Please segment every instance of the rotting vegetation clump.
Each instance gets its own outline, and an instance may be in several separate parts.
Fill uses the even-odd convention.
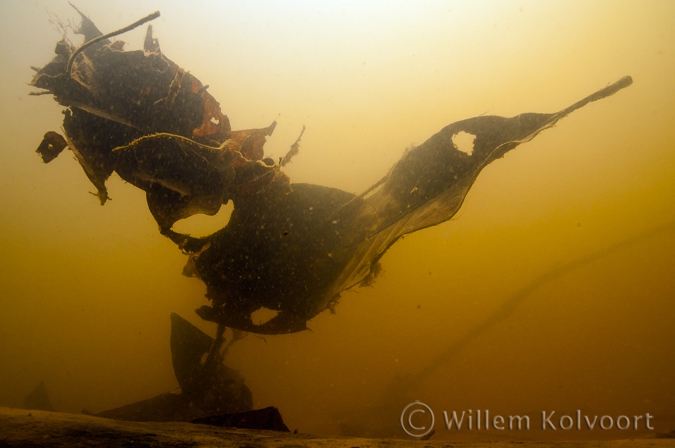
[[[44,90],[37,94],[51,94],[66,108],[62,135],[48,131],[37,150],[48,163],[67,147],[72,151],[95,187],[101,205],[110,198],[105,183],[112,173],[145,192],[148,206],[161,232],[189,256],[187,274],[199,277],[206,285],[209,304],[196,310],[200,317],[224,327],[264,334],[281,334],[305,330],[307,321],[326,309],[333,310],[341,292],[360,284],[371,284],[378,273],[380,257],[403,235],[447,221],[457,212],[481,169],[580,107],[613,94],[633,83],[628,76],[553,114],[526,113],[510,118],[482,116],[451,123],[420,145],[405,152],[384,178],[360,195],[318,185],[292,183],[281,169],[299,150],[300,136],[287,155],[277,162],[265,156],[264,146],[276,123],[263,128],[233,131],[215,98],[199,80],[166,57],[148,25],[143,50],[124,51],[124,43],[110,38],[159,16],[158,12],[116,32],[104,36],[84,14],[79,31],[86,40],[78,49],[64,38],[56,45],[54,60],[37,71],[31,85]],[[171,230],[176,221],[197,214],[213,215],[230,200],[236,205],[227,226],[207,237],[197,238]],[[263,307],[277,314],[264,323],[254,323],[250,315]],[[472,151],[456,148],[454,137],[466,134],[474,137]]]

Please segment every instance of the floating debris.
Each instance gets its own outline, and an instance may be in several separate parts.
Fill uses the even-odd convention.
[[[221,112],[220,105],[200,81],[166,57],[148,26],[144,51],[123,51],[123,43],[106,39],[155,16],[151,15],[119,31],[103,35],[88,18],[80,28],[87,41],[78,49],[64,39],[57,44],[55,58],[37,72],[31,84],[54,96],[65,107],[64,136],[48,132],[38,150],[47,163],[59,154],[65,141],[96,188],[101,205],[109,199],[105,181],[113,173],[146,192],[147,204],[161,231],[191,257],[185,272],[205,282],[210,303],[196,310],[203,319],[234,329],[265,334],[281,334],[305,330],[307,321],[326,309],[333,310],[342,292],[359,284],[370,285],[377,274],[381,256],[404,235],[447,221],[458,211],[472,185],[483,168],[586,104],[609,96],[633,83],[628,76],[554,114],[525,113],[511,118],[481,116],[452,123],[420,145],[405,152],[387,175],[361,195],[312,184],[293,184],[280,168],[298,153],[301,134],[278,164],[264,154],[264,143],[277,123],[258,129],[231,131],[228,117]],[[174,222],[198,213],[212,215],[231,200],[236,206],[226,227],[202,239],[172,231]],[[262,307],[278,313],[266,322],[255,323],[250,316]],[[472,148],[457,148],[454,137],[461,135],[473,141]]]

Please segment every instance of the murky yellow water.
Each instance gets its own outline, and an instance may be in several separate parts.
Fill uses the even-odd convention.
[[[163,13],[153,24],[164,54],[208,85],[235,129],[263,127],[280,117],[265,150],[275,159],[282,156],[306,124],[300,154],[284,169],[294,182],[309,182],[359,193],[382,177],[408,146],[421,143],[449,123],[483,114],[511,116],[524,112],[554,112],[628,74],[635,84],[609,98],[587,106],[484,169],[454,220],[404,238],[382,258],[384,273],[373,286],[344,293],[334,315],[323,313],[310,322],[311,331],[287,336],[248,337],[233,347],[226,361],[244,375],[258,407],[277,405],[289,427],[320,434],[339,434],[341,423],[357,416],[363,428],[397,427],[399,410],[376,406],[392,396],[391,382],[403,376],[416,378],[410,397],[426,402],[437,413],[437,438],[628,438],[650,433],[644,430],[538,430],[542,411],[573,415],[652,415],[656,433],[675,430],[675,85],[675,3],[667,1],[300,2],[132,1],[105,2],[81,0],[76,3],[107,33],[158,9]],[[170,312],[177,312],[211,335],[216,329],[192,313],[206,302],[201,282],[180,275],[186,257],[158,233],[142,192],[114,177],[108,182],[112,201],[101,208],[78,164],[67,152],[46,167],[34,151],[46,131],[61,129],[61,109],[50,96],[28,97],[31,67],[49,62],[60,34],[48,19],[79,20],[66,1],[11,1],[1,3],[0,169],[0,405],[21,406],[23,397],[43,379],[56,409],[69,412],[100,411],[176,389],[168,344]],[[505,415],[532,414],[532,431],[445,431],[440,413],[472,409]],[[207,232],[220,217],[179,224],[194,233]],[[452,352],[452,345],[497,313],[498,318]],[[119,37],[135,49],[142,45],[143,29]],[[538,287],[522,297],[517,294],[539,279]],[[627,244],[584,259],[629,239]]]

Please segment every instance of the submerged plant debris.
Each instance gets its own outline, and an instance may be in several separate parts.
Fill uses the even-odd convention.
[[[585,104],[610,96],[633,83],[627,76],[558,112],[546,114],[526,113],[514,117],[482,116],[451,123],[422,144],[405,152],[384,178],[360,195],[318,185],[292,183],[280,168],[299,152],[300,136],[286,156],[277,162],[265,156],[264,146],[276,123],[257,129],[233,131],[218,102],[200,81],[165,56],[148,25],[143,50],[124,51],[124,42],[109,39],[116,32],[104,36],[84,14],[79,31],[86,40],[78,49],[65,38],[56,45],[54,60],[37,71],[31,85],[53,95],[57,102],[66,107],[62,135],[48,131],[37,150],[47,164],[68,146],[93,184],[101,204],[110,199],[105,183],[112,173],[146,192],[148,206],[162,233],[190,256],[185,273],[199,277],[206,284],[209,303],[196,311],[204,319],[234,329],[265,334],[281,334],[305,330],[307,321],[326,309],[333,310],[342,292],[359,284],[371,284],[378,273],[380,257],[403,235],[449,220],[459,209],[473,183],[483,168]],[[171,230],[174,222],[198,213],[212,215],[231,200],[235,209],[227,226],[207,237],[197,238]],[[452,139],[462,132],[474,136],[472,151],[459,150]],[[250,315],[263,307],[277,313],[272,319],[256,325]],[[133,26],[155,17],[149,16]]]
[[[158,396],[96,414],[99,417],[130,421],[193,421],[204,418],[218,416],[222,419],[232,418],[233,414],[242,419],[255,417],[255,413],[251,414],[253,407],[252,393],[244,383],[244,378],[236,371],[224,365],[220,344],[174,312],[171,316],[171,350],[173,370],[180,387],[180,393],[164,393]],[[279,429],[275,426],[263,426],[264,421],[258,429]],[[232,338],[230,344],[237,339]]]

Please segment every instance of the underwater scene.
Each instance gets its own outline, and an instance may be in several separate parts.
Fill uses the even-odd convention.
[[[273,429],[317,435],[457,441],[598,440],[675,436],[675,3],[668,1],[246,1],[77,0],[11,0],[0,3],[1,58],[0,243],[0,406],[92,415],[127,421],[196,421],[272,408]]]

